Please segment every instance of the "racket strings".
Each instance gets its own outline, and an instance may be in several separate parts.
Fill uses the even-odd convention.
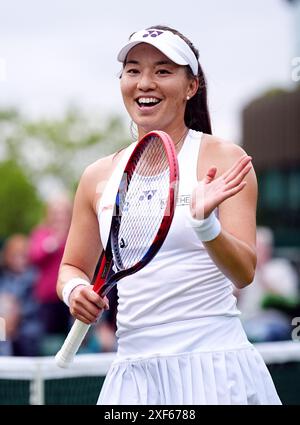
[[[121,223],[118,236],[118,254],[115,263],[119,269],[126,269],[133,266],[144,257],[155,238],[159,230],[165,211],[165,203],[169,193],[170,181],[169,162],[163,144],[159,138],[151,140],[136,160],[136,168],[131,176],[127,176],[129,183],[120,197],[119,212],[121,216]]]
[[[124,223],[122,235],[124,241],[130,237],[131,250],[127,249],[127,260],[130,253],[131,261],[135,262],[136,259],[140,259],[147,251],[149,245],[153,240],[158,230],[162,218],[162,214],[158,215],[161,210],[161,199],[167,197],[167,190],[162,193],[161,188],[162,181],[166,176],[157,175],[163,169],[157,162],[157,154],[158,150],[156,150],[151,143],[151,147],[146,155],[148,161],[140,161],[135,174],[135,179],[131,181],[131,190],[126,197],[137,201],[137,204],[131,201],[131,207],[128,211],[128,216],[138,215],[138,219],[133,222],[127,221],[128,226]],[[153,180],[155,180],[155,189],[153,189]],[[157,181],[158,176],[160,180],[160,186]],[[164,161],[158,161],[161,165]],[[145,181],[145,176],[149,177]]]
[[[162,203],[162,199],[167,196],[167,191],[162,191],[160,187],[157,186],[157,180],[156,183],[156,189],[149,190],[148,187],[152,183],[148,181],[145,186],[145,182],[139,182],[140,188],[144,188],[142,196],[139,192],[137,195],[139,202],[144,204],[144,206],[138,205],[134,205],[134,209],[133,214],[136,214],[138,220],[128,222],[127,228],[124,222],[124,232],[122,227],[124,237],[127,241],[129,236],[133,247],[141,249],[143,243],[146,249],[149,243],[151,243],[157,233],[163,216]],[[129,209],[128,215],[131,214]]]
[[[139,153],[136,159],[137,163],[134,173],[144,176],[151,176],[149,177],[159,176],[160,174],[169,170],[169,164],[164,145],[159,137],[155,136],[152,136],[149,143],[145,145],[144,149]]]

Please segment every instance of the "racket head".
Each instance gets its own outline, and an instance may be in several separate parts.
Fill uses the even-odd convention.
[[[179,169],[175,147],[171,137],[163,131],[150,131],[139,142],[132,153],[125,167],[116,198],[115,209],[112,219],[111,228],[111,250],[117,272],[115,278],[119,279],[125,275],[135,273],[151,261],[162,245],[168,233],[174,216],[179,180]],[[129,253],[125,253],[128,246]]]
[[[162,131],[150,131],[137,144],[130,156],[125,167],[117,192],[108,240],[98,273],[95,276],[93,289],[102,296],[107,295],[113,286],[122,278],[138,271],[151,261],[162,245],[169,231],[174,215],[179,183],[179,168],[175,146],[170,136]],[[156,195],[156,201],[148,211],[141,209],[141,190],[142,196]],[[106,269],[110,271],[113,263],[114,273],[106,273]],[[152,185],[153,181],[157,185],[154,191]],[[136,252],[131,251],[136,248]]]

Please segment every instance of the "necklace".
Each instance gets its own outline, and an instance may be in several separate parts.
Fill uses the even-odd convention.
[[[173,142],[176,149],[181,143],[185,140],[185,139],[190,129],[188,127],[184,132],[182,136],[175,142]],[[135,143],[138,139],[139,140],[136,136],[133,140]]]
[[[176,143],[174,143],[175,148],[177,148],[181,143],[182,142],[184,141],[189,131],[189,128],[187,128],[187,129]]]

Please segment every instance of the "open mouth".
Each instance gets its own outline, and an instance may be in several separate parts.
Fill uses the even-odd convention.
[[[136,101],[139,107],[152,107],[160,103],[161,101],[161,99],[150,97],[151,98],[141,97],[137,99],[136,100]]]

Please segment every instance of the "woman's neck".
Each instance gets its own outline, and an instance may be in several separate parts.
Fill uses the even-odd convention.
[[[176,128],[170,129],[154,129],[156,130],[160,130],[165,132],[170,136],[174,143],[176,147],[181,145],[181,143],[185,138],[189,130],[185,125]],[[147,130],[146,132],[144,128],[138,128],[138,140],[139,140],[147,134]]]

